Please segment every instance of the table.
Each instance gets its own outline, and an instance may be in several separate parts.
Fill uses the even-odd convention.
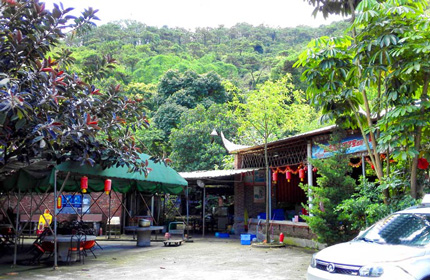
[[[152,231],[163,230],[165,226],[156,226],[142,227],[134,226],[125,227],[130,231],[135,231],[137,234],[137,246],[140,247],[146,247],[150,246],[150,242],[151,234]]]
[[[57,235],[57,249],[59,260],[65,262],[67,261],[68,252],[71,245],[71,239],[72,235]],[[54,237],[53,235],[49,235],[44,237],[43,241],[46,242],[52,242],[54,241]],[[86,237],[86,241],[94,241],[96,240],[96,236],[94,235],[87,235]],[[75,257],[70,260],[72,261],[76,261],[76,255],[73,256]]]

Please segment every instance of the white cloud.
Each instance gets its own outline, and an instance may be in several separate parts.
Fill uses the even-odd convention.
[[[92,0],[91,2],[86,0],[62,0],[64,7],[74,7],[76,11],[81,11],[90,6],[94,8],[99,9],[98,16],[101,20],[100,24],[123,19],[133,19],[144,23],[148,25],[160,27],[164,25],[171,27],[183,27],[189,29],[193,29],[197,27],[216,27],[220,25],[230,27],[240,22],[246,22],[256,26],[262,24],[274,27],[292,27],[300,25],[306,25],[315,27],[324,24],[328,24],[333,21],[343,19],[340,17],[331,17],[330,20],[325,20],[319,15],[316,19],[311,15],[314,8],[302,0],[179,0],[115,0]],[[47,8],[51,9],[53,3],[59,3],[59,1],[51,0],[46,0]]]

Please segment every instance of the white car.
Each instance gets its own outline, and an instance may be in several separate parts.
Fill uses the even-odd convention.
[[[313,255],[312,261],[307,271],[307,280],[349,280],[371,278],[385,280],[430,280],[430,195],[426,195],[421,205],[397,212],[385,218],[368,229],[360,233],[358,237],[349,242],[343,243],[328,247]]]

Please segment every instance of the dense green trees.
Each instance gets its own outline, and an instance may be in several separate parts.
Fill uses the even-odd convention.
[[[112,54],[125,68],[125,73],[129,76],[128,80],[135,82],[152,83],[157,83],[167,70],[172,69],[182,72],[189,70],[202,74],[214,71],[223,78],[233,80],[242,87],[254,89],[257,84],[268,79],[273,66],[277,64],[277,55],[282,52],[297,53],[304,44],[312,38],[324,35],[338,34],[345,27],[344,22],[318,28],[301,27],[293,28],[273,28],[262,25],[255,27],[249,24],[241,23],[229,28],[221,26],[217,28],[198,28],[193,32],[180,28],[157,28],[133,21],[126,20],[121,22],[105,24],[78,38],[69,39],[67,43],[71,46],[76,46],[76,56],[82,56],[81,52],[85,53],[95,51],[101,55]]]
[[[214,104],[207,108],[200,104],[195,108],[187,111],[187,113],[182,115],[177,129],[173,129],[170,139],[172,147],[172,152],[170,157],[173,162],[173,166],[179,170],[188,171],[220,169],[233,167],[228,164],[228,156],[219,139],[212,143],[210,139],[210,132],[215,128],[222,131],[228,137],[234,136],[237,128],[236,120],[227,114],[228,108],[225,104]]]
[[[221,104],[228,101],[229,97],[221,83],[220,77],[216,74],[212,72],[204,75],[199,75],[192,71],[188,71],[183,74],[176,71],[169,70],[162,78],[158,86],[158,90],[157,103],[160,105],[153,115],[153,119],[156,127],[161,129],[169,135],[172,128],[176,128],[180,120],[181,115],[189,109],[193,109],[199,104],[207,108],[214,104]]]

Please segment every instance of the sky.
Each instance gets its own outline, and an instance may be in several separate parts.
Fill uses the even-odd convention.
[[[326,20],[319,14],[316,19],[312,15],[313,7],[302,0],[114,0],[47,0],[39,2],[45,2],[48,9],[52,9],[52,3],[63,3],[64,7],[73,7],[77,13],[87,8],[92,7],[99,10],[97,14],[101,20],[96,25],[104,24],[108,22],[124,19],[135,20],[152,26],[182,27],[193,31],[197,27],[217,27],[221,25],[228,27],[244,22],[257,26],[263,24],[272,27],[292,27],[303,25],[317,27],[323,24],[329,24],[334,21],[343,19],[339,16],[333,16]]]

